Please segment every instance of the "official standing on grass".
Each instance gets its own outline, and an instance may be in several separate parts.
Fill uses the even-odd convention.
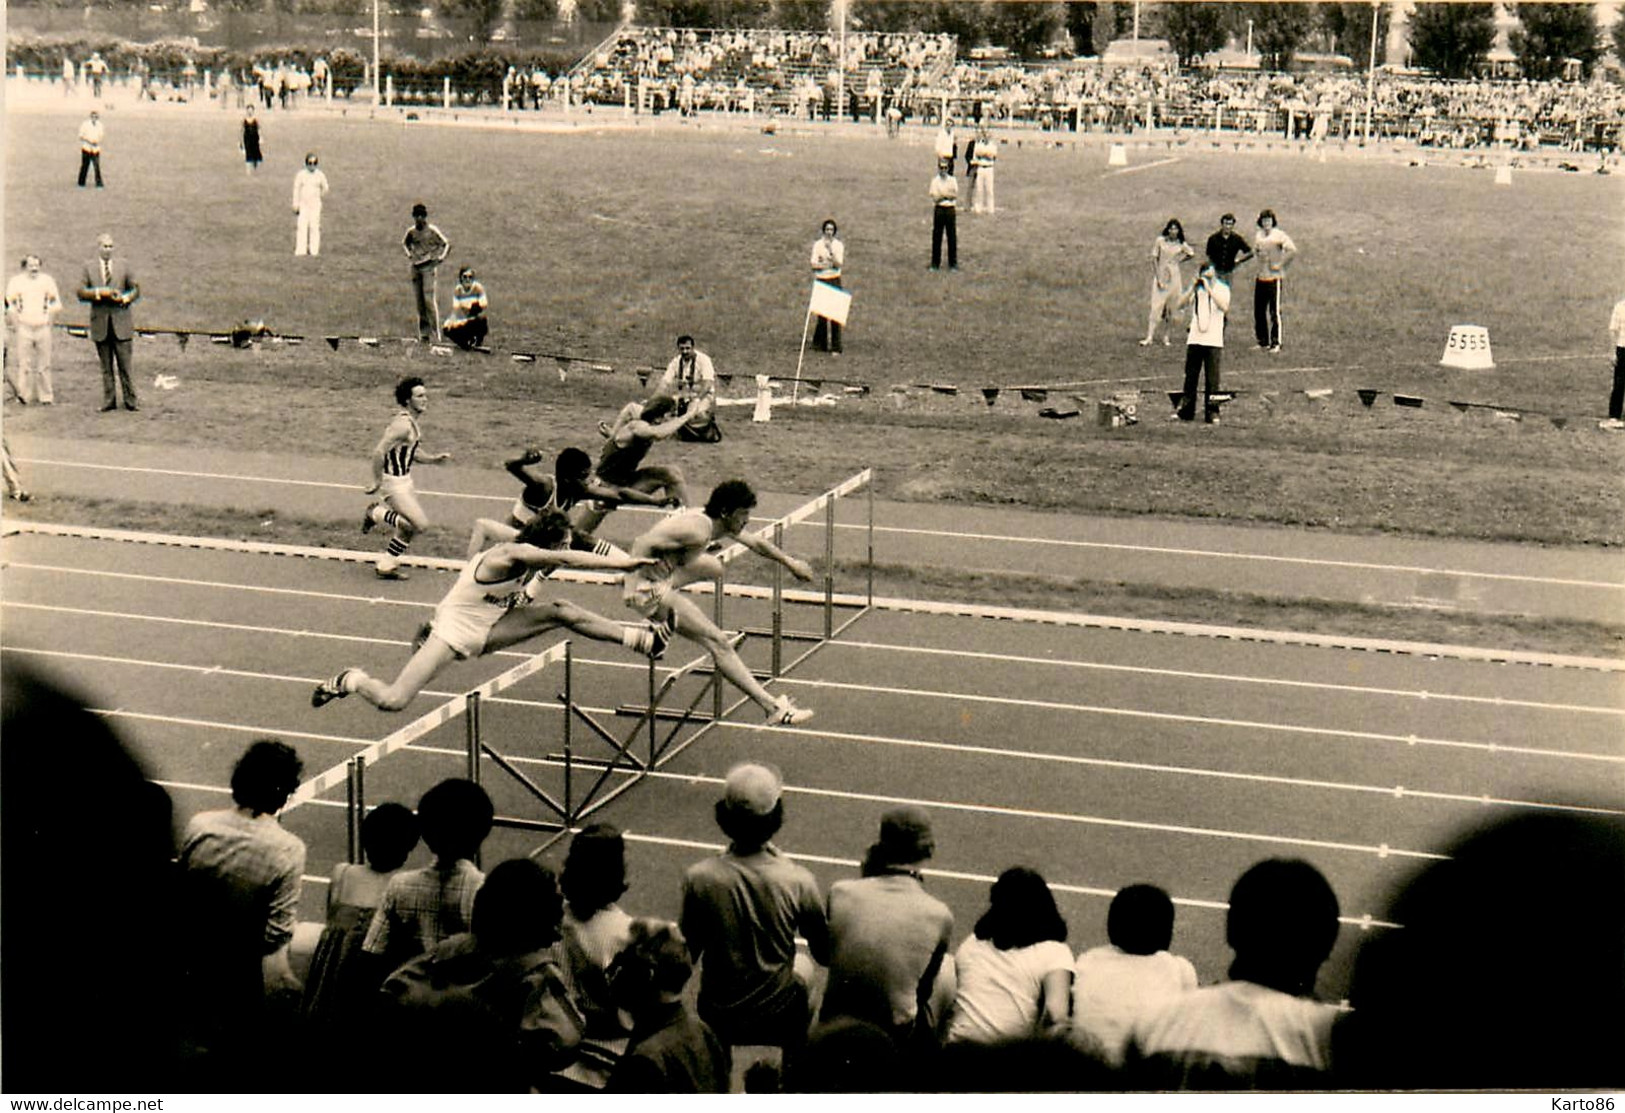
[[[97,111],[93,109],[78,130],[77,137],[80,148],[81,160],[77,183],[80,188],[85,188],[88,172],[94,168],[95,186],[100,190],[104,185],[101,166],[101,154],[105,131]]]
[[[1219,423],[1219,406],[1213,399],[1220,387],[1220,367],[1224,341],[1224,326],[1231,295],[1229,286],[1220,279],[1213,264],[1206,261],[1192,284],[1181,295],[1180,308],[1191,305],[1191,321],[1188,332],[1183,389],[1177,414],[1181,421],[1193,421],[1198,380],[1205,370],[1204,398],[1204,422],[1211,424]]]
[[[247,108],[241,127],[240,148],[244,153],[247,174],[251,176],[257,172],[263,160],[263,154],[260,131],[260,125],[252,105]],[[221,94],[223,101],[226,95],[225,79],[227,71],[223,71]]]
[[[14,356],[9,362],[13,386],[20,402],[50,405],[54,400],[51,362],[52,358],[51,322],[61,308],[60,294],[55,279],[42,272],[42,262],[38,256],[30,254],[22,259],[22,271],[8,282],[5,295],[6,311],[14,330]]]
[[[427,220],[428,210],[422,202],[414,205],[412,211],[413,223],[403,237],[402,246],[412,268],[412,281],[417,308],[419,339],[424,341],[441,339],[437,294],[437,268],[449,254],[450,244],[441,231]]]
[[[1255,242],[1255,253],[1259,259],[1260,267],[1255,283],[1254,319],[1257,342],[1260,349],[1275,352],[1280,352],[1282,337],[1281,312],[1282,285],[1285,269],[1295,256],[1297,249],[1291,238],[1279,227],[1272,209],[1263,209],[1257,220],[1259,234]]]
[[[951,159],[939,159],[937,173],[930,183],[929,194],[933,203],[933,218],[931,270],[940,270],[943,238],[947,240],[948,263],[950,270],[957,270],[957,230],[956,225],[958,186],[952,171],[953,164]]]
[[[832,219],[827,219],[822,225],[820,238],[813,245],[811,255],[811,268],[815,279],[838,288],[842,286],[842,269],[844,265],[844,245],[837,237],[837,223]],[[842,351],[842,329],[839,323],[819,316],[814,330],[813,344],[816,349],[839,355]]]
[[[1613,383],[1609,401],[1608,417],[1600,424],[1601,429],[1625,429],[1625,412],[1621,412],[1625,404],[1625,297],[1613,306],[1610,322],[1610,329],[1615,343],[1614,358]]]
[[[102,233],[98,242],[98,258],[86,264],[77,296],[79,301],[88,303],[90,315],[89,334],[96,346],[104,383],[103,413],[117,409],[121,387],[124,408],[132,412],[140,409],[131,377],[134,328],[130,307],[140,296],[140,290],[125,260],[113,257],[115,243],[110,233]]]
[[[329,189],[329,183],[325,174],[319,167],[319,159],[315,152],[306,153],[304,166],[296,175],[292,191],[292,207],[296,217],[296,242],[294,254],[298,256],[319,256],[321,243],[321,221],[323,201]]]
[[[1231,286],[1234,269],[1253,257],[1253,252],[1241,235],[1236,232],[1236,217],[1231,213],[1224,213],[1220,221],[1220,228],[1206,240],[1205,253],[1207,259],[1213,266],[1219,279]]]

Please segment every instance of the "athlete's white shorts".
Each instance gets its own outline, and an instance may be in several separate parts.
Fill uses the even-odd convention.
[[[459,659],[476,658],[483,653],[490,630],[509,608],[481,602],[477,604],[441,604],[436,610],[431,623],[432,632],[448,645]]]
[[[411,475],[398,476],[386,474],[380,478],[378,492],[379,496],[382,500],[389,501],[403,495],[415,497],[415,487]]]
[[[654,619],[665,605],[672,590],[669,579],[652,580],[629,573],[623,580],[623,603],[644,619]]]

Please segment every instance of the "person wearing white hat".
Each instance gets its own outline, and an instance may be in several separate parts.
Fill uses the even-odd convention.
[[[745,761],[728,770],[715,812],[716,824],[731,841],[724,852],[691,865],[684,877],[680,927],[692,957],[702,964],[697,1013],[726,1044],[776,1046],[792,1050],[804,1041],[812,1019],[807,986],[795,969],[796,937],[799,932],[816,963],[827,963],[829,955],[824,906],[816,878],[770,842],[784,821],[783,779],[776,767]]]

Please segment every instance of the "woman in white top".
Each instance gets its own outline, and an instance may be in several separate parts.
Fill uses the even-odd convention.
[[[990,906],[955,953],[956,994],[946,1042],[986,1044],[1029,1038],[1066,1024],[1069,1012],[1072,956],[1066,944],[1067,926],[1043,877],[1032,869],[1017,867],[1004,871],[991,887]]]
[[[1181,221],[1171,218],[1154,242],[1150,253],[1153,271],[1148,329],[1146,336],[1139,342],[1140,346],[1150,346],[1154,341],[1159,323],[1166,323],[1163,339],[1164,346],[1171,346],[1171,335],[1179,309],[1178,300],[1182,290],[1180,263],[1194,256],[1194,249],[1187,243]]]
[[[1108,944],[1086,950],[1078,956],[1074,971],[1071,1030],[1074,1041],[1113,1067],[1121,1067],[1132,1022],[1177,995],[1197,988],[1196,970],[1187,959],[1169,952],[1176,910],[1167,893],[1154,885],[1128,885],[1117,893],[1109,907],[1107,923]]]

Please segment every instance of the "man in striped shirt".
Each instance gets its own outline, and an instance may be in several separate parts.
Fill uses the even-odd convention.
[[[401,243],[412,268],[412,280],[417,307],[419,339],[424,341],[441,339],[437,292],[437,268],[450,252],[449,242],[440,230],[427,220],[428,210],[422,202],[414,205],[412,211],[413,224],[406,232]]]
[[[400,380],[395,389],[395,398],[401,409],[390,422],[372,454],[372,484],[366,488],[366,494],[379,494],[379,501],[370,504],[364,514],[361,532],[368,533],[378,524],[390,526],[394,532],[386,545],[386,553],[375,565],[376,574],[381,579],[404,580],[409,576],[399,568],[399,561],[416,533],[428,528],[429,522],[416,495],[410,470],[415,462],[438,463],[450,459],[450,452],[419,455],[420,433],[417,419],[427,408],[427,389],[422,379],[414,376]]]

